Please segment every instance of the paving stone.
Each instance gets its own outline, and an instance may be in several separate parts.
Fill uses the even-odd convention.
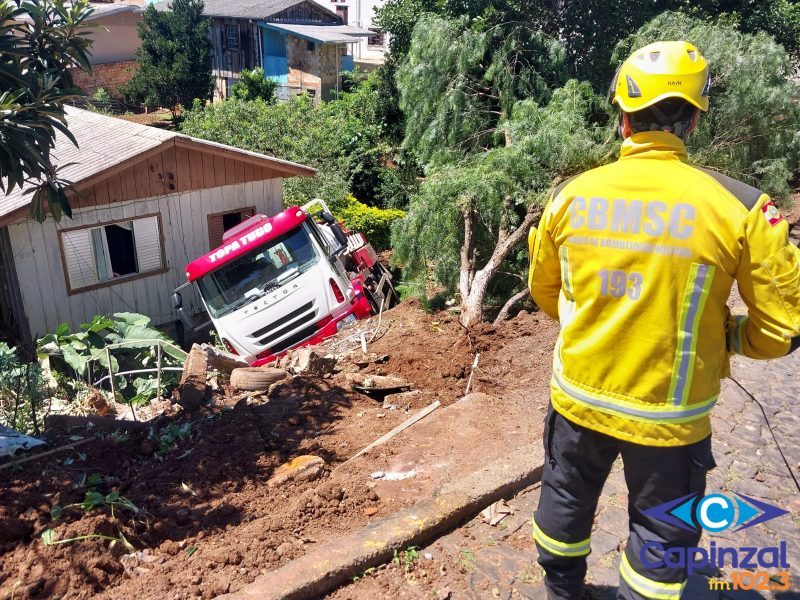
[[[592,552],[589,556],[588,563],[592,565],[603,560],[607,560],[606,555],[613,552],[616,552],[621,542],[619,534],[613,534],[598,528],[592,533],[591,540],[591,544]]]

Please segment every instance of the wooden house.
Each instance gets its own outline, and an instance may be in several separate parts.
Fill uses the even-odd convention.
[[[294,94],[305,92],[318,99],[326,99],[341,88],[342,73],[353,69],[354,64],[352,48],[373,32],[346,25],[338,14],[311,0],[205,0],[204,13],[213,19],[212,37],[214,52],[212,69],[216,84],[215,99],[227,98],[231,87],[240,79],[242,70],[262,67],[266,77],[274,79],[279,85],[277,92],[278,98],[285,99]],[[155,7],[160,10],[167,10],[170,2],[159,2]]]
[[[76,147],[62,135],[58,137],[52,155],[57,164],[66,165],[60,175],[73,183],[76,193],[72,194],[73,219],[63,217],[58,224],[50,216],[42,224],[28,217],[30,196],[17,189],[0,198],[0,327],[6,336],[26,344],[66,321],[73,327],[92,320],[93,315],[129,311],[148,315],[157,326],[177,320],[171,304],[172,291],[185,280],[185,264],[220,244],[223,231],[255,213],[274,214],[282,210],[282,178],[313,175],[316,171],[302,165],[74,108],[67,108],[67,124],[80,145]],[[184,304],[195,312],[203,311],[199,299],[190,292],[184,295]]]

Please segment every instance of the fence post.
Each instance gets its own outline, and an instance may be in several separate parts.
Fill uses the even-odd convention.
[[[110,383],[113,401],[116,402],[116,386],[114,378],[113,369],[112,358],[110,349],[108,346],[105,348],[110,378]]]
[[[161,371],[162,365],[162,345],[161,340],[158,340],[157,349],[157,400],[161,400],[161,383],[162,375]]]

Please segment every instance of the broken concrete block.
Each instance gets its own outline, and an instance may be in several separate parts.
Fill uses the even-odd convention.
[[[267,482],[268,487],[279,487],[291,482],[301,482],[310,481],[316,479],[321,475],[326,463],[322,458],[311,455],[301,455],[285,463],[276,469],[273,475]]]
[[[411,387],[409,381],[399,377],[375,375],[368,375],[360,373],[349,373],[345,376],[347,382],[352,386],[358,389],[375,390],[398,390]]]
[[[293,352],[288,369],[296,374],[303,373],[314,376],[321,376],[333,372],[337,362],[336,357],[330,354],[324,355],[311,348],[302,348]]]
[[[206,379],[208,363],[207,355],[199,345],[194,344],[185,362],[183,371],[178,389],[178,401],[184,408],[193,409],[198,408],[205,396],[206,386]]]

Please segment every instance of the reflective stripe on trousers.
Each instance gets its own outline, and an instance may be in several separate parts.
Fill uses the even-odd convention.
[[[552,554],[564,557],[576,557],[588,555],[591,551],[590,542],[590,538],[573,543],[559,541],[545,534],[537,524],[535,518],[532,520],[533,534],[535,542]]]
[[[682,591],[686,584],[686,580],[680,583],[665,583],[656,581],[648,578],[636,572],[630,564],[624,551],[621,556],[620,567],[620,576],[635,592],[648,599],[657,600],[676,600],[680,599]]]

